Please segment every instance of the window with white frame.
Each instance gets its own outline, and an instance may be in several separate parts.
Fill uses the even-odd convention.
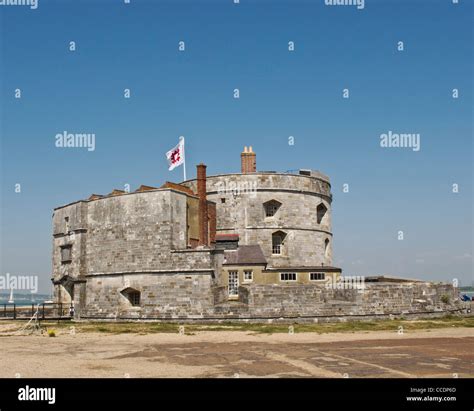
[[[239,282],[238,271],[229,271],[228,274],[228,293],[229,297],[234,297],[239,295],[239,291],[238,290],[239,286]]]
[[[272,234],[272,254],[282,254],[284,240],[287,234],[281,231],[278,231]]]
[[[318,281],[325,280],[325,273],[319,272],[314,272],[310,273],[310,280],[313,281]]]
[[[297,274],[295,273],[280,273],[280,281],[296,281],[297,277]]]
[[[251,270],[244,270],[244,281],[247,282],[252,282],[253,280],[253,271]]]

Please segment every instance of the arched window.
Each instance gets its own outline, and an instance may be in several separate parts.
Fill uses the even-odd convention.
[[[326,214],[328,209],[327,208],[323,203],[320,203],[317,207],[317,223],[320,224]]]
[[[326,258],[327,257],[329,252],[329,246],[330,240],[327,238],[326,237],[324,244],[324,249]]]
[[[282,254],[282,252],[285,238],[287,234],[281,231],[278,231],[272,234],[272,254]]]

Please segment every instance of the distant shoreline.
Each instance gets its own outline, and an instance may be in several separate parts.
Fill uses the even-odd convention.
[[[52,298],[50,294],[14,294],[14,303],[8,303],[10,295],[9,293],[5,293],[0,295],[0,305],[5,305],[3,304],[11,305],[15,304],[17,307],[26,306],[31,307],[32,304],[41,304],[45,301],[51,300]]]

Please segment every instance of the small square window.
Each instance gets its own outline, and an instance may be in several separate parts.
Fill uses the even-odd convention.
[[[313,281],[320,281],[325,280],[325,273],[317,272],[312,272],[314,273],[310,273],[310,280]]]
[[[72,245],[68,245],[64,246],[61,246],[60,250],[61,256],[61,263],[67,263],[72,261]]]
[[[252,282],[253,280],[253,271],[251,270],[245,270],[244,273],[244,281],[248,282]]]
[[[221,198],[221,203],[225,203],[226,201],[226,199],[225,198]]]
[[[280,273],[280,281],[296,281],[297,276],[296,273]]]

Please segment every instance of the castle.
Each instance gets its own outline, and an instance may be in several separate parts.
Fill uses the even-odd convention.
[[[160,187],[140,186],[134,193],[115,189],[109,195],[96,195],[55,209],[53,216],[53,268],[54,300],[66,304],[73,304],[76,319],[234,319],[325,318],[337,316],[359,316],[444,311],[450,304],[440,298],[441,294],[455,295],[451,286],[409,281],[390,283],[373,278],[363,292],[356,288],[342,289],[332,286],[341,280],[341,269],[332,266],[331,189],[329,178],[318,171],[302,169],[296,172],[281,173],[257,170],[255,152],[246,146],[241,154],[241,173],[207,176],[205,164],[197,165],[197,178],[179,184],[167,182]]]

